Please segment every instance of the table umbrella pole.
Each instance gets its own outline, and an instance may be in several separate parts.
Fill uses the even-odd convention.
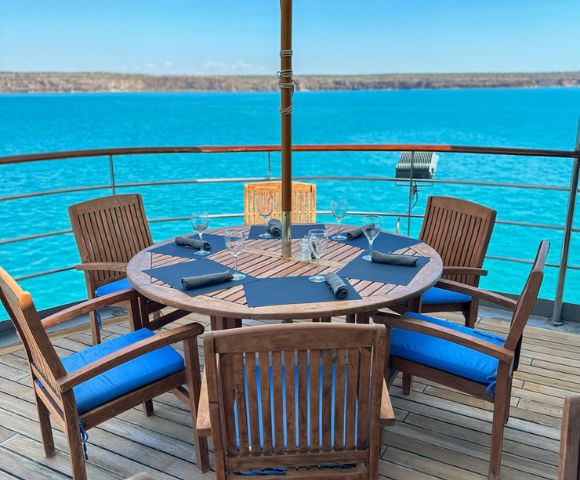
[[[287,258],[291,257],[291,234],[292,212],[292,97],[294,89],[292,66],[292,0],[280,0],[281,16],[281,69],[278,73],[279,85],[281,92],[281,160],[282,166],[281,171],[282,175],[282,256]]]

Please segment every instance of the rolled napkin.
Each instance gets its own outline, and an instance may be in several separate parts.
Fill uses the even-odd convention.
[[[363,234],[363,228],[365,227],[360,227],[346,232],[346,235],[349,240],[353,240],[358,238],[362,236]],[[369,227],[372,228],[374,227],[374,224],[369,224]]]
[[[266,228],[266,229],[269,233],[275,237],[280,237],[282,233],[282,225],[279,219],[272,219],[268,221]]]
[[[227,282],[233,279],[233,274],[228,270],[222,272],[202,275],[197,276],[183,277],[181,279],[181,283],[183,288],[187,290],[199,288],[218,284]]]
[[[181,246],[193,248],[199,250],[204,250],[206,251],[211,250],[211,246],[209,242],[193,238],[187,237],[179,236],[175,238],[175,244]]]
[[[348,294],[348,289],[344,281],[335,273],[330,273],[325,275],[326,282],[331,290],[333,291],[335,297],[339,299],[344,299]]]
[[[388,254],[377,251],[373,251],[371,257],[371,261],[375,263],[387,264],[403,266],[415,266],[417,262],[417,257],[412,256],[408,255],[394,254]]]

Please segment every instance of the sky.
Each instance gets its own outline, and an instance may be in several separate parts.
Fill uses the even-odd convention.
[[[294,0],[294,70],[296,74],[339,74],[542,71],[580,71],[580,0]],[[159,74],[233,75],[271,74],[279,69],[279,0],[0,0],[0,71],[99,71]]]

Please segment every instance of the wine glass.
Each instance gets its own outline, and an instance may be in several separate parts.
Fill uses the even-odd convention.
[[[245,242],[246,234],[242,229],[226,229],[224,233],[226,247],[233,257],[234,259],[234,265],[233,280],[240,280],[245,279],[246,275],[237,271],[237,259],[239,254],[243,251]]]
[[[341,241],[346,240],[347,237],[341,233],[342,227],[341,223],[347,213],[348,205],[348,201],[344,198],[340,198],[335,200],[331,200],[330,204],[330,208],[333,215],[337,221],[338,225],[338,233],[331,238],[334,240]]]
[[[380,223],[380,217],[372,215],[366,216],[364,218],[363,232],[369,243],[369,254],[363,256],[363,260],[371,261],[372,257],[373,247],[373,243],[380,233],[381,228]]]
[[[308,232],[307,238],[311,253],[316,258],[317,268],[317,274],[308,278],[310,281],[316,283],[320,283],[326,281],[325,276],[320,274],[320,270],[319,259],[325,254],[328,243],[328,239],[326,230],[320,229],[313,229]]]
[[[203,232],[208,228],[209,220],[209,216],[207,212],[194,212],[191,216],[191,222],[194,229],[197,233],[200,241],[203,241]],[[210,252],[200,248],[198,252],[195,253],[196,255],[205,256],[210,254]]]
[[[259,196],[257,200],[258,212],[262,217],[266,228],[265,232],[259,235],[260,238],[273,238],[273,236],[267,229],[268,223],[273,211],[273,196],[268,194],[264,194]]]

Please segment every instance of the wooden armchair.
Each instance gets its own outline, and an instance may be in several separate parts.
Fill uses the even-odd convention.
[[[45,455],[49,457],[56,455],[51,426],[51,417],[63,430],[69,443],[73,480],[86,480],[85,456],[86,442],[85,431],[119,414],[168,391],[174,391],[191,409],[194,427],[200,388],[200,371],[196,337],[204,331],[202,325],[195,323],[175,328],[160,334],[154,334],[151,330],[140,327],[138,294],[133,290],[123,290],[85,302],[50,316],[41,321],[30,294],[23,289],[0,267],[0,299],[8,312],[24,345],[29,363]],[[95,310],[118,302],[130,302],[134,331],[126,335],[107,341],[66,357],[59,358],[44,329]],[[209,469],[209,458],[206,439],[194,435],[197,461],[203,471]],[[169,345],[184,342],[185,359]],[[146,414],[152,413],[152,409],[146,408]]]
[[[207,333],[204,338],[205,367],[198,413],[197,430],[200,435],[213,435],[217,479],[250,478],[270,474],[272,479],[378,479],[378,461],[380,453],[382,427],[395,421],[383,373],[385,346],[385,328],[377,325],[295,324],[266,326]]]
[[[548,241],[541,241],[532,269],[521,296],[517,302],[507,297],[449,280],[440,280],[439,287],[459,292],[497,304],[513,312],[510,329],[506,338],[453,323],[419,314],[407,313],[402,317],[384,313],[374,315],[374,321],[386,325],[388,329],[388,355],[385,371],[403,372],[403,394],[409,394],[413,375],[440,383],[494,403],[489,479],[498,479],[500,474],[504,424],[508,422],[513,372],[517,369],[523,331],[534,306],[543,278],[543,271],[549,247]]]
[[[126,277],[126,266],[129,260],[141,250],[150,246],[152,241],[141,196],[137,194],[106,196],[69,206],[69,215],[82,263],[75,268],[84,272],[88,298],[90,299],[132,287]],[[100,342],[100,318],[96,310],[89,314],[94,345]],[[142,299],[145,316],[150,313],[158,312],[163,306],[153,302],[146,302]],[[167,318],[165,324],[187,313],[174,312],[172,318]]]
[[[578,480],[580,477],[580,396],[573,396],[566,399],[564,407],[564,412],[562,421],[560,451],[559,480]]]
[[[443,278],[476,287],[479,285],[479,277],[488,274],[482,267],[495,222],[496,211],[479,204],[451,197],[431,196],[428,200],[424,219],[419,238],[432,247],[440,254],[444,265]],[[420,303],[412,309],[425,313],[458,311],[463,313],[466,326],[473,328],[477,320],[479,300],[467,294],[435,287],[422,294]]]
[[[259,213],[258,206],[258,197],[268,195],[273,196],[274,203],[272,217],[281,219],[281,181],[271,181],[245,184],[244,189],[244,219],[245,223],[250,225],[263,223],[263,220]],[[292,182],[292,221],[295,223],[316,223],[316,185],[298,182]]]

